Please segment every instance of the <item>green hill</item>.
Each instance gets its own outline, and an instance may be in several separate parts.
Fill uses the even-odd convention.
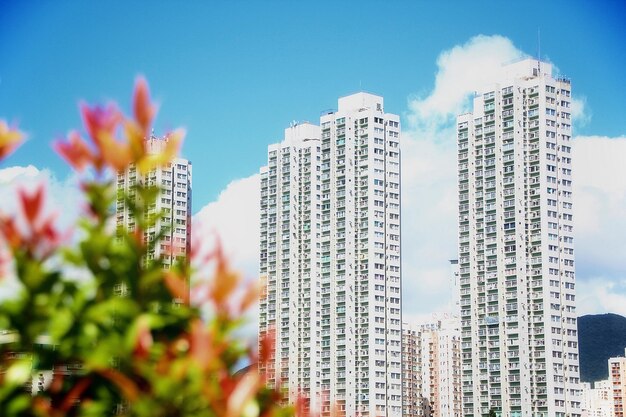
[[[594,382],[608,378],[608,359],[611,357],[624,356],[624,349],[626,346],[626,317],[609,313],[610,314],[587,315],[578,318],[580,372],[581,380],[585,382]]]

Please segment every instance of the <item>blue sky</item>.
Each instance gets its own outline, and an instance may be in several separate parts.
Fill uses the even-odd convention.
[[[296,2],[278,1],[239,2],[163,1],[38,1],[0,2],[0,117],[17,123],[30,137],[0,169],[0,207],[10,206],[8,189],[24,178],[46,178],[62,211],[77,211],[76,180],[50,146],[50,141],[81,125],[77,105],[81,99],[91,103],[114,100],[127,110],[135,76],[144,75],[150,83],[153,97],[160,103],[156,134],[181,125],[188,130],[182,153],[194,164],[193,199],[198,235],[217,230],[234,260],[250,278],[255,276],[258,262],[258,169],[266,160],[267,145],[281,140],[284,128],[293,120],[318,122],[321,111],[336,107],[337,97],[362,90],[384,95],[386,111],[400,114],[406,136],[403,141],[403,297],[416,302],[406,305],[406,317],[418,318],[443,309],[449,301],[447,260],[456,256],[456,169],[453,124],[455,112],[467,109],[467,94],[481,86],[473,77],[522,54],[537,55],[540,31],[541,55],[572,80],[574,95],[580,105],[575,130],[575,162],[576,251],[580,313],[626,312],[626,196],[623,168],[626,164],[626,6],[620,1],[429,2],[423,1]],[[445,94],[452,86],[463,91],[457,98]]]
[[[626,105],[626,83],[622,80],[626,66],[625,6],[619,2],[522,2],[511,5],[506,2],[339,2],[217,2],[37,1],[33,2],[2,2],[0,13],[0,115],[18,123],[30,134],[30,141],[12,158],[14,163],[49,167],[60,175],[66,174],[60,160],[50,151],[49,141],[80,125],[76,105],[81,98],[90,102],[114,99],[126,108],[134,78],[139,74],[146,75],[155,98],[162,102],[156,132],[181,125],[189,130],[183,153],[194,162],[195,183],[194,206],[196,211],[219,193],[231,179],[253,173],[264,161],[266,144],[278,140],[291,120],[317,120],[323,109],[336,107],[336,97],[362,89],[384,95],[387,109],[400,113],[405,110],[408,96],[425,94],[432,88],[437,54],[478,34],[501,34],[511,39],[520,50],[536,55],[539,27],[542,57],[555,61],[564,74],[572,78],[575,90],[584,93],[594,118],[578,131],[613,136],[624,133],[623,116]]]

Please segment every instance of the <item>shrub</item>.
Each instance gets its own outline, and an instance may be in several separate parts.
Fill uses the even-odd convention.
[[[0,305],[0,347],[2,358],[0,377],[0,416],[98,416],[113,415],[136,416],[284,416],[296,414],[295,408],[279,406],[279,393],[266,387],[257,372],[235,373],[235,367],[246,361],[253,363],[264,359],[234,334],[242,324],[243,313],[257,300],[256,288],[242,288],[238,275],[231,270],[219,249],[202,262],[210,262],[216,269],[211,279],[199,276],[202,268],[192,268],[188,259],[166,270],[159,259],[151,260],[147,255],[160,241],[158,234],[153,241],[143,239],[143,231],[153,225],[158,215],[148,215],[148,208],[159,196],[158,186],[138,184],[135,190],[140,199],[121,196],[137,220],[137,228],[132,231],[114,227],[113,204],[117,198],[113,175],[133,165],[144,174],[167,162],[176,155],[183,134],[181,130],[172,132],[163,153],[147,153],[144,139],[150,135],[155,108],[150,102],[146,83],[139,79],[134,92],[132,117],[125,116],[113,105],[91,107],[83,104],[81,110],[88,140],[76,131],[70,132],[66,140],[54,143],[54,149],[79,173],[86,204],[85,213],[78,222],[76,236],[67,243],[52,216],[44,213],[45,190],[42,185],[33,192],[18,191],[20,213],[0,216],[0,278],[19,281],[19,291]],[[5,158],[20,142],[22,134],[0,120],[0,159]],[[201,318],[200,305],[210,302],[212,314],[206,321]],[[190,291],[200,295],[197,303],[189,303],[189,283],[201,282]]]

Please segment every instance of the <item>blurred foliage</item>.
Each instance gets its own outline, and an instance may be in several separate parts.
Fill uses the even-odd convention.
[[[67,246],[52,217],[44,213],[45,190],[42,186],[31,192],[19,190],[20,214],[0,214],[0,276],[2,280],[17,279],[20,290],[0,304],[0,352],[2,359],[0,373],[0,415],[4,417],[23,416],[227,416],[288,416],[297,414],[295,407],[280,407],[278,393],[266,387],[256,371],[236,373],[236,365],[266,360],[271,353],[271,346],[261,341],[265,348],[261,358],[235,334],[243,322],[243,314],[258,299],[257,288],[243,288],[237,275],[231,271],[219,249],[203,261],[215,265],[214,277],[196,277],[187,259],[166,270],[160,259],[149,260],[148,254],[160,241],[159,236],[153,241],[145,240],[142,232],[154,224],[156,216],[149,216],[146,210],[159,196],[159,188],[138,184],[134,190],[140,199],[122,196],[138,223],[134,231],[114,227],[113,205],[118,197],[113,180],[116,172],[122,172],[132,165],[144,174],[170,161],[176,154],[182,135],[181,131],[173,132],[162,154],[151,154],[145,149],[144,138],[149,137],[155,109],[150,102],[146,82],[138,80],[133,99],[133,118],[126,117],[113,105],[98,107],[81,106],[87,141],[77,132],[70,132],[67,139],[54,143],[54,149],[82,174],[82,190],[86,204],[84,216],[78,221],[76,236]],[[17,147],[23,134],[0,120],[0,160]],[[201,288],[190,289],[200,299],[193,305],[189,302],[190,282],[200,282]],[[210,303],[212,315],[202,321],[199,306]]]

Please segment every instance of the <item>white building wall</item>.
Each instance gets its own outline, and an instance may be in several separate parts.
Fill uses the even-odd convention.
[[[421,342],[420,333],[418,329],[406,323],[403,323],[402,363],[403,373],[403,377],[402,381],[403,387],[402,391],[403,399],[403,417],[414,417],[423,416],[422,407],[422,389],[423,381],[421,369],[422,365],[420,352],[421,346]]]
[[[458,260],[450,260],[451,271],[449,284],[452,296],[446,313],[433,314],[433,321],[429,324],[403,323],[403,416],[462,416],[462,410],[459,302],[459,280]]]
[[[528,59],[505,67],[500,78],[474,99],[473,112],[459,116],[457,122],[459,153],[459,269],[463,370],[464,413],[468,416],[486,415],[492,409],[508,416],[579,416],[580,410],[577,330],[575,307],[571,170],[571,86],[569,81],[552,77],[551,65]]]
[[[615,417],[614,410],[612,385],[610,380],[596,381],[592,387],[590,383],[581,383],[581,403],[582,417]]]
[[[146,185],[159,186],[161,191],[154,207],[147,208],[147,213],[152,214],[160,213],[161,215],[154,226],[144,230],[144,239],[152,241],[163,230],[167,228],[167,232],[161,241],[149,255],[149,259],[162,259],[165,267],[169,267],[178,260],[185,260],[191,249],[191,229],[192,165],[188,160],[181,158],[175,158],[163,167],[154,169],[142,176],[132,164],[125,172],[118,173],[117,180],[118,197],[116,204],[116,225],[126,227],[130,232],[140,225],[122,198],[124,193],[134,199],[136,204],[143,204],[133,188],[138,182]],[[167,136],[159,139],[154,136],[147,140],[145,145],[149,153],[161,152],[168,140]]]
[[[461,376],[460,341],[459,321],[457,317],[450,317],[428,324],[417,325],[403,324],[404,346],[412,349],[404,349],[403,363],[412,367],[405,366],[404,382],[413,382],[404,393],[404,416],[447,417],[462,417]]]
[[[314,158],[308,162],[312,176],[310,204],[306,210],[300,193],[302,178],[293,174],[306,162],[295,160],[294,155],[309,146],[307,141],[286,139],[283,143],[269,146],[269,166],[262,170],[261,225],[261,274],[267,285],[267,292],[261,304],[260,329],[261,335],[276,327],[277,350],[274,367],[268,372],[277,376],[271,382],[282,381],[292,402],[301,390],[311,403],[311,409],[321,411],[323,416],[336,414],[369,416],[401,415],[401,336],[400,253],[400,200],[399,117],[383,112],[383,98],[365,93],[339,98],[339,110],[321,115],[320,127],[306,125],[309,133],[316,129]],[[282,170],[286,147],[289,147],[290,199],[289,213],[299,211],[311,217],[311,231],[296,230],[293,221],[281,224],[284,207],[279,201],[286,176]],[[291,229],[289,258],[277,250],[287,242],[284,234],[272,232],[274,214],[277,226]],[[304,331],[297,319],[296,306],[310,302],[311,308]],[[310,273],[308,287],[300,286],[301,275],[295,275],[296,265]],[[281,308],[284,298],[278,289],[283,283],[289,287],[289,308]],[[297,377],[308,368],[308,389]],[[298,363],[293,357],[306,345],[308,357],[302,354]],[[311,342],[300,338],[301,332],[310,332]],[[277,249],[276,256],[271,252],[273,240]],[[279,357],[283,353],[288,360],[284,363]],[[274,172],[273,157],[279,162]]]
[[[613,412],[615,417],[624,417],[626,404],[626,357],[613,357],[608,360],[609,372],[609,380],[612,393]]]
[[[285,130],[285,139],[281,144],[270,145],[268,152],[268,166],[261,170],[261,278],[266,283],[260,306],[260,334],[263,338],[275,331],[275,354],[269,364],[260,364],[260,371],[267,375],[269,383],[284,390],[286,397],[294,400],[303,395],[313,410],[320,407],[321,387],[315,378],[320,372],[320,358],[316,356],[319,350],[320,324],[315,318],[321,295],[316,283],[319,258],[319,221],[317,217],[319,200],[319,174],[317,170],[320,147],[319,127],[307,123],[293,126]]]
[[[436,329],[438,348],[438,354],[439,372],[437,376],[438,380],[437,385],[439,389],[438,396],[440,417],[462,417],[461,376],[460,333],[458,316],[440,322],[438,331]]]

